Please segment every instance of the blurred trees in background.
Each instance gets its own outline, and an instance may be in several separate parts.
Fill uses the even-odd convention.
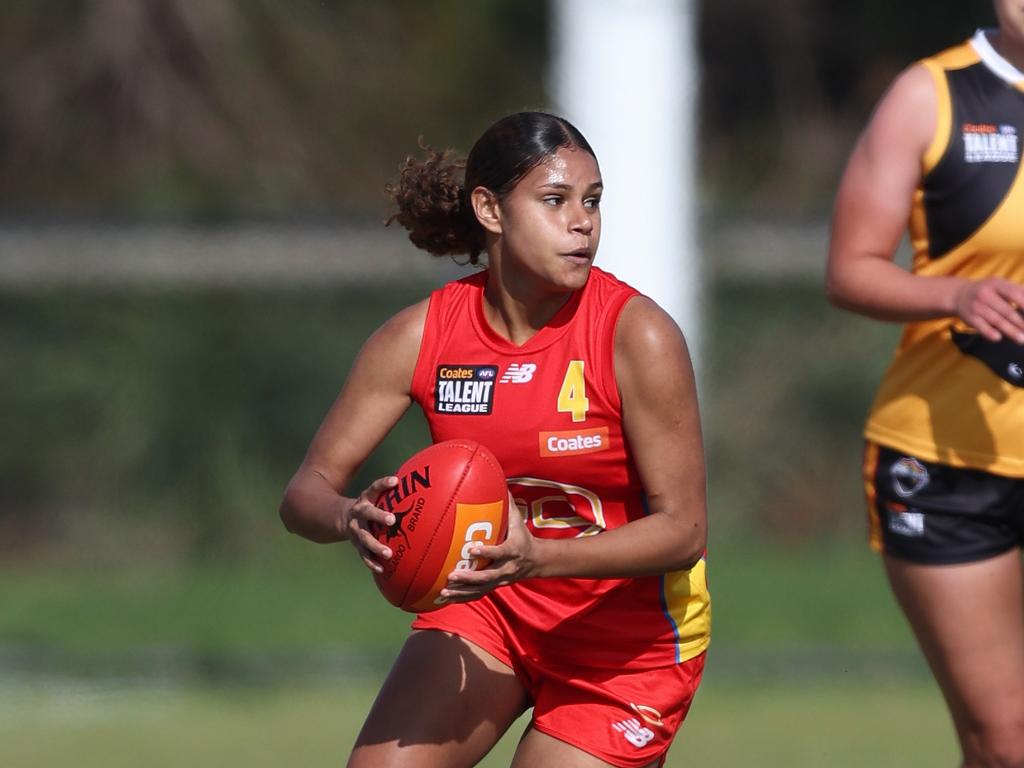
[[[151,291],[109,294],[54,292],[0,296],[0,418],[4,426],[0,449],[0,559],[48,556],[71,562],[164,564],[201,558],[261,556],[284,536],[276,514],[277,502],[362,343],[394,311],[423,297],[421,286],[381,286],[375,290],[358,287],[306,292]],[[353,483],[361,487],[398,466],[411,448],[430,443],[421,422],[406,419]]]
[[[381,208],[383,184],[422,134],[428,141],[466,146],[486,122],[507,110],[539,105],[544,77],[547,15],[545,3],[511,0],[420,2],[225,0],[23,0],[0,5],[0,206],[10,211],[132,211],[207,215],[322,210],[361,212]]]
[[[710,0],[699,3],[702,71],[701,122],[705,194],[711,204],[746,208],[818,213],[830,210],[835,185],[854,141],[886,87],[899,72],[915,60],[963,41],[978,27],[995,26],[991,2],[947,0],[862,0],[852,3],[841,0],[778,0],[768,3],[757,0]]]
[[[547,0],[374,0],[201,0],[8,0],[0,9],[0,211],[129,212],[208,216],[319,211],[377,214],[383,206],[382,187],[404,155],[415,150],[417,137],[465,150],[486,124],[507,111],[550,106],[546,78],[550,36]],[[706,204],[802,211],[825,211],[833,182],[855,132],[891,77],[915,58],[962,39],[992,18],[989,2],[789,0],[711,0],[696,3],[703,84],[700,120]]]

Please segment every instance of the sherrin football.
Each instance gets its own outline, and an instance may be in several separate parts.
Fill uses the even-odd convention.
[[[411,457],[397,470],[398,485],[380,496],[375,505],[394,514],[395,522],[390,526],[374,525],[374,535],[392,550],[392,558],[382,562],[384,572],[374,575],[377,586],[388,601],[406,611],[421,613],[440,608],[445,602],[440,593],[447,583],[447,576],[455,569],[481,569],[490,561],[470,557],[469,550],[477,544],[493,545],[505,540],[508,523],[508,492],[504,473],[496,458],[486,447],[472,440],[450,440],[432,445]]]

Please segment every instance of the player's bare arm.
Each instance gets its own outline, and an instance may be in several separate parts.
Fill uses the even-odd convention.
[[[947,279],[933,280],[913,276],[892,261],[910,215],[913,196],[921,175],[921,159],[935,134],[937,118],[937,93],[931,75],[923,65],[916,65],[901,74],[879,104],[872,119],[860,137],[849,160],[836,197],[826,283],[829,298],[839,306],[884,320],[922,319],[951,313],[956,285]]]
[[[1004,334],[1024,343],[1024,320],[1014,306],[1024,306],[1024,287],[1001,278],[972,281],[956,277],[915,276],[892,262],[909,217],[914,194],[921,177],[921,163],[937,131],[938,97],[934,80],[924,65],[918,64],[908,69],[894,82],[856,145],[846,169],[836,198],[826,284],[829,297],[835,305],[878,319],[903,322],[956,315],[990,339],[997,340]]]
[[[540,539],[531,537],[525,525],[513,515],[505,544],[479,548],[479,555],[494,562],[488,570],[453,573],[446,596],[469,600],[501,585],[528,578],[551,577],[604,578],[650,575],[691,568],[705,551],[707,530],[704,456],[693,372],[685,342],[673,319],[646,297],[635,297],[624,308],[616,334],[615,369],[623,404],[624,429],[645,489],[650,515],[596,536],[572,539]]]
[[[654,574],[690,568],[701,558],[706,548],[707,530],[705,459],[694,374],[686,342],[674,320],[654,302],[643,296],[632,299],[622,313],[616,334],[615,370],[622,400],[624,430],[644,487],[650,514],[615,531],[600,546],[606,551],[597,555],[611,571],[617,569],[624,575]]]
[[[388,550],[369,533],[366,526],[370,520],[390,525],[389,513],[374,506],[373,501],[397,480],[393,477],[380,478],[353,499],[342,495],[353,475],[411,404],[411,383],[428,304],[425,300],[398,313],[381,327],[364,345],[339,396],[330,409],[314,438],[304,460],[287,487],[280,508],[282,520],[290,531],[321,543],[351,539],[368,567],[380,571],[379,560],[390,556]]]

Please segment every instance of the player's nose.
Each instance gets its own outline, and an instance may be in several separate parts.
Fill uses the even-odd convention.
[[[569,224],[571,231],[578,232],[589,235],[593,230],[594,224],[591,213],[584,204],[577,204],[572,207],[572,213]]]

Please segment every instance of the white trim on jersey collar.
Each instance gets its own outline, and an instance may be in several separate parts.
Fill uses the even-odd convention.
[[[990,30],[978,29],[971,40],[972,45],[986,66],[997,75],[1011,84],[1016,85],[1024,82],[1024,73],[997,52],[989,41],[987,34],[997,30]]]

